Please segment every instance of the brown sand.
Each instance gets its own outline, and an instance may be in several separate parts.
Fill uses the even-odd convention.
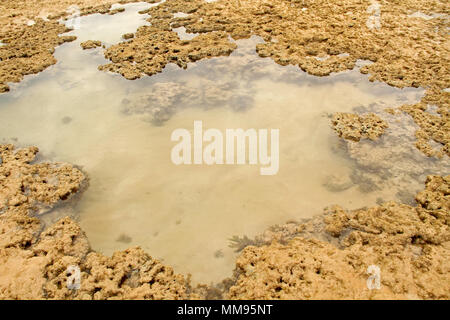
[[[383,120],[379,117],[372,113],[365,116],[360,116],[355,114],[343,113],[337,113],[333,115],[332,123],[333,129],[337,132],[340,137],[354,141],[358,142],[362,138],[367,138],[371,140],[375,140],[384,133],[385,129],[388,128],[388,124]]]
[[[227,280],[221,292],[216,290],[216,296],[237,299],[338,299],[399,298],[448,299],[450,295],[450,219],[450,177],[429,176],[425,190],[416,195],[417,207],[391,202],[373,208],[347,211],[339,207],[328,208],[325,214],[303,223],[294,223],[272,228],[253,240],[247,239],[239,249],[245,248],[236,263],[235,278]],[[71,218],[63,218],[44,232],[38,219],[34,217],[42,206],[51,207],[68,199],[83,186],[85,175],[71,165],[59,163],[32,163],[38,148],[15,149],[10,145],[1,145],[0,152],[2,162],[0,168],[1,193],[0,238],[0,297],[6,299],[106,299],[110,298],[119,299],[195,299],[209,297],[214,290],[205,286],[192,289],[188,277],[175,274],[171,268],[163,265],[138,248],[132,248],[108,257],[92,251],[85,234]],[[371,264],[380,266],[382,289],[369,291],[366,286],[367,268]],[[80,290],[68,290],[66,268],[71,265],[80,265],[82,280]]]
[[[53,55],[55,47],[67,41],[73,41],[75,37],[57,36],[70,30],[56,21],[68,15],[67,8],[71,5],[77,5],[80,9],[80,16],[94,13],[113,14],[120,12],[120,10],[110,10],[112,4],[119,3],[137,2],[137,0],[123,0],[119,1],[109,0],[64,0],[60,1],[42,0],[31,0],[24,1],[6,0],[0,2],[0,41],[8,45],[0,47],[0,94],[9,91],[8,82],[20,82],[24,75],[38,73],[57,62]],[[28,26],[28,21],[32,21],[36,24]],[[141,1],[153,3],[153,0]]]
[[[361,73],[369,73],[371,81],[380,80],[397,87],[423,87],[427,89],[426,97],[417,105],[405,106],[400,109],[411,115],[420,127],[416,133],[418,149],[430,156],[450,155],[450,144],[448,104],[450,92],[442,91],[449,87],[449,40],[446,35],[449,24],[448,18],[440,17],[433,19],[412,18],[406,16],[418,11],[428,14],[450,14],[445,1],[431,0],[418,2],[410,0],[399,2],[380,1],[381,29],[368,29],[367,22],[372,16],[367,10],[371,3],[367,0],[327,1],[293,1],[235,0],[207,3],[202,0],[171,0],[147,10],[152,27],[140,27],[133,40],[113,46],[105,51],[105,56],[112,61],[99,69],[121,73],[126,79],[135,79],[145,74],[150,75],[161,71],[167,63],[175,63],[184,68],[188,62],[220,55],[228,55],[236,46],[227,40],[227,34],[236,39],[247,38],[252,34],[261,36],[266,42],[257,46],[258,54],[263,57],[270,57],[281,65],[294,64],[310,74],[322,76],[353,68],[358,59],[369,60],[374,63],[361,68]],[[61,39],[56,35],[64,30],[53,23],[40,22],[30,27],[24,25],[28,19],[47,16],[53,20],[65,15],[65,9],[70,3],[79,5],[82,15],[94,13],[109,13],[112,0],[59,1],[57,5],[50,1],[4,1],[0,4],[1,40],[9,45],[0,47],[0,93],[9,89],[6,83],[20,81],[23,75],[39,72],[56,62],[51,55],[55,46],[71,39]],[[189,41],[181,41],[171,28],[184,26],[188,32],[202,35]],[[429,115],[426,111],[427,104],[438,106],[438,116]],[[430,139],[442,146],[439,150],[432,149]],[[172,17],[177,12],[188,13],[188,17]],[[118,1],[125,3],[134,1]]]
[[[103,46],[102,45],[101,41],[95,40],[89,40],[84,42],[83,42],[79,45],[84,49],[82,50],[93,49],[99,47]]]
[[[91,251],[85,235],[73,220],[64,218],[43,232],[41,223],[33,216],[49,210],[54,206],[69,199],[82,188],[86,178],[81,171],[67,164],[32,163],[38,148],[14,150],[13,146],[3,144],[0,148],[0,298],[71,298],[80,299],[137,298],[160,299],[219,297],[239,298],[403,298],[448,299],[450,295],[449,245],[450,177],[430,176],[425,189],[416,196],[417,206],[395,203],[385,203],[374,208],[349,211],[339,208],[329,208],[326,214],[308,222],[272,228],[255,240],[245,239],[238,247],[246,247],[237,261],[235,278],[227,280],[219,289],[204,287],[192,289],[188,278],[177,274],[136,247],[107,257]],[[296,65],[310,74],[322,76],[354,67],[359,58],[374,62],[361,68],[373,81],[378,80],[400,88],[408,86],[427,88],[426,95],[417,105],[400,107],[418,124],[416,147],[429,156],[443,157],[450,154],[449,107],[449,59],[448,18],[442,17],[428,20],[406,16],[414,12],[450,14],[446,1],[381,1],[381,29],[367,28],[369,1],[359,0],[333,1],[266,1],[234,0],[206,3],[201,0],[183,1],[169,0],[147,11],[152,27],[140,27],[132,40],[109,47],[104,54],[112,62],[99,69],[117,72],[130,79],[160,72],[167,63],[173,62],[184,68],[188,62],[232,53],[236,45],[228,40],[228,34],[235,39],[247,38],[252,34],[261,36],[266,42],[257,46],[257,53],[284,65]],[[25,74],[38,73],[56,62],[52,54],[56,46],[74,38],[58,36],[68,30],[54,20],[64,16],[67,5],[78,4],[83,15],[96,12],[114,14],[109,5],[117,1],[67,0],[56,3],[48,0],[22,1],[5,0],[0,3],[0,40],[7,45],[0,47],[0,93],[9,90],[7,82],[20,82]],[[66,267],[79,264],[82,274],[81,290],[73,291],[66,289]],[[367,267],[373,263],[381,268],[381,289],[369,291],[365,285]],[[171,28],[184,26],[188,32],[202,35],[183,42]],[[375,138],[383,132],[383,123],[376,120],[376,131],[358,130],[361,137]],[[364,119],[356,115],[352,123],[363,127]],[[189,17],[173,18],[175,12],[189,13]],[[426,111],[433,105],[438,109],[436,115]],[[430,145],[431,139],[441,147],[437,150]],[[35,20],[35,25],[26,26],[28,19]]]
[[[257,51],[261,57],[270,57],[282,65],[292,64],[311,74],[321,76],[353,68],[358,59],[369,60],[374,63],[361,68],[361,72],[370,74],[370,81],[382,81],[396,87],[427,87],[426,96],[420,104],[401,108],[411,115],[421,128],[416,134],[418,138],[417,147],[429,156],[449,155],[450,134],[448,128],[449,93],[442,91],[450,86],[449,69],[449,40],[446,36],[449,21],[443,17],[429,20],[406,17],[414,12],[450,14],[444,1],[423,1],[381,2],[381,29],[369,29],[366,24],[371,15],[366,11],[371,2],[358,0],[338,1],[255,1],[235,0],[206,3],[202,0],[183,1],[173,0],[149,9],[151,27],[140,27],[132,41],[113,46],[106,51],[105,56],[112,61],[99,69],[117,72],[131,79],[160,72],[167,63],[174,62],[185,68],[187,62],[229,53],[224,32],[236,39],[248,38],[251,34],[260,36],[267,42],[257,45]],[[188,33],[199,33],[203,36],[188,41],[178,41],[175,32],[170,29],[184,25]],[[438,105],[438,116],[431,117],[423,110],[427,103]],[[433,150],[429,143],[430,139],[442,145],[440,150]],[[188,13],[188,17],[174,18],[173,14],[179,12]],[[149,33],[156,34],[149,38]]]

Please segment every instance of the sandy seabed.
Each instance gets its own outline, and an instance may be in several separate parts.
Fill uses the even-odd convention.
[[[37,147],[16,149],[13,145],[3,143],[0,148],[0,297],[4,299],[208,299],[219,298],[242,299],[448,299],[450,295],[450,176],[429,175],[423,190],[416,194],[416,205],[389,202],[373,207],[350,211],[337,206],[326,208],[323,214],[307,221],[276,225],[255,238],[238,240],[242,251],[236,262],[234,276],[216,285],[192,285],[189,276],[175,274],[171,267],[161,263],[139,248],[131,248],[108,257],[91,250],[87,237],[73,219],[65,218],[45,229],[37,216],[77,199],[88,186],[88,177],[73,164],[39,162]],[[130,80],[159,73],[170,62],[186,69],[187,63],[233,53],[237,45],[228,39],[244,39],[256,34],[266,42],[256,45],[257,53],[282,65],[294,65],[313,75],[322,76],[354,68],[359,59],[373,62],[359,69],[373,81],[381,81],[395,87],[423,87],[427,92],[419,103],[386,109],[387,114],[405,113],[417,124],[414,147],[427,156],[441,159],[450,156],[449,86],[449,5],[443,1],[367,1],[357,0],[335,1],[261,1],[235,0],[206,3],[202,0],[184,1],[168,0],[143,12],[151,23],[126,36],[129,40],[106,48],[105,55],[110,63],[99,66],[99,70],[115,72]],[[25,75],[38,73],[57,62],[53,55],[56,46],[76,39],[64,34],[68,29],[58,21],[66,16],[67,7],[76,3],[84,15],[95,13],[114,14],[120,11],[110,8],[115,1],[17,1],[6,1],[0,5],[0,93],[11,90],[9,83],[22,81]],[[388,125],[376,115],[335,114],[330,123],[340,137],[353,141],[377,140]],[[375,264],[382,270],[381,289],[369,290],[366,285],[367,267]],[[69,265],[80,265],[82,282],[80,290],[69,290],[66,286]],[[180,40],[173,27],[185,27],[187,32],[201,34],[191,40]],[[352,155],[367,163],[373,157],[369,153]],[[85,49],[102,45],[92,39]],[[189,16],[174,17],[180,11]],[[436,113],[426,112],[433,105]],[[387,161],[382,155],[377,161]]]

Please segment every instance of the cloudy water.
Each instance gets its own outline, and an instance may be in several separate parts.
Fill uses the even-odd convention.
[[[404,116],[394,117],[382,111],[386,108],[420,100],[424,92],[420,89],[396,89],[381,83],[371,83],[356,70],[321,78],[310,76],[293,66],[279,66],[271,60],[258,57],[254,46],[261,40],[255,37],[237,42],[239,48],[229,57],[220,57],[189,64],[186,71],[172,64],[167,66],[163,73],[133,81],[126,80],[119,75],[98,71],[97,66],[106,63],[102,49],[82,50],[79,43],[88,40],[100,40],[109,45],[119,41],[122,34],[133,31],[146,21],[137,11],[147,8],[149,4],[125,5],[126,11],[115,15],[94,15],[81,18],[80,28],[71,33],[78,36],[77,40],[57,48],[55,53],[58,63],[41,73],[12,86],[11,92],[0,96],[0,142],[12,142],[18,146],[38,145],[44,160],[63,161],[79,165],[90,178],[90,185],[72,212],[88,236],[93,249],[108,254],[133,246],[140,246],[151,255],[174,267],[176,272],[191,273],[195,282],[216,282],[232,274],[237,253],[231,248],[229,239],[235,236],[253,237],[272,225],[305,218],[321,213],[324,207],[336,204],[352,209],[392,200],[408,202],[413,200],[413,194],[423,186],[423,180],[427,172],[435,172],[444,166],[410,150],[415,126]],[[227,129],[279,129],[279,170],[276,175],[260,175],[260,165],[175,165],[171,159],[171,152],[176,143],[170,140],[174,129],[184,128],[192,132],[194,121],[202,121],[203,129],[214,128],[223,132]],[[375,143],[349,144],[338,138],[329,125],[333,112],[376,112],[391,125],[385,137]],[[371,159],[380,155],[384,165],[381,171],[371,170],[370,183],[365,175]],[[406,147],[394,154],[399,161],[386,163],[386,150],[393,150],[392,145]],[[368,147],[379,151],[375,154],[366,151]],[[410,168],[415,168],[415,176],[408,175]]]

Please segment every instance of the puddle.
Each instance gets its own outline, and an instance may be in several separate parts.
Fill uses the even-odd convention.
[[[108,46],[123,41],[122,35],[128,33],[134,33],[139,26],[150,25],[150,23],[146,20],[149,16],[139,14],[139,11],[148,9],[148,8],[159,5],[160,3],[151,4],[144,2],[138,2],[140,3],[135,3],[120,5],[113,5],[111,9],[125,8],[125,11],[117,13],[113,16],[105,14],[96,14],[80,17],[74,31],[66,34],[69,35],[76,35],[78,44],[88,40],[99,40]],[[70,27],[74,27],[73,22],[70,18],[68,21],[60,21]]]
[[[380,201],[405,199],[409,202],[418,185],[423,187],[424,172],[416,168],[429,167],[430,171],[444,169],[442,163],[434,163],[416,152],[412,158],[402,151],[395,154],[395,161],[386,161],[381,151],[391,150],[393,145],[412,146],[414,123],[403,125],[398,119],[381,111],[385,108],[418,101],[425,91],[419,89],[396,89],[381,83],[371,83],[356,70],[321,78],[310,76],[293,66],[281,67],[271,60],[258,57],[255,51],[256,38],[237,41],[238,49],[229,57],[220,57],[189,64],[187,71],[168,64],[163,73],[129,82],[118,75],[98,71],[97,66],[106,62],[99,50],[81,50],[79,43],[86,40],[100,40],[107,43],[118,42],[123,33],[132,32],[145,20],[137,12],[149,6],[145,4],[124,5],[126,11],[112,16],[95,15],[81,18],[80,29],[73,32],[79,39],[56,49],[55,55],[59,62],[41,73],[13,86],[11,92],[0,96],[0,142],[13,142],[18,146],[37,145],[46,159],[70,162],[81,166],[90,176],[90,186],[74,210],[94,249],[109,255],[114,251],[140,245],[150,254],[173,266],[176,272],[191,273],[195,282],[217,282],[232,274],[236,255],[228,241],[235,235],[253,237],[272,225],[310,217],[321,212],[324,207],[335,204],[351,209],[375,204]],[[202,120],[204,128],[280,129],[280,167],[277,176],[260,176],[259,166],[246,165],[208,166],[204,165],[176,166],[171,162],[171,133],[178,128],[192,129],[194,120]],[[376,112],[390,123],[392,130],[379,142],[348,145],[338,138],[330,126],[330,115],[335,112],[355,112]],[[376,171],[371,160],[382,154],[383,167]],[[361,187],[367,182],[366,170],[376,185],[375,189]],[[407,174],[412,166],[418,170],[413,177]],[[377,154],[370,154],[370,148],[382,148]]]
[[[185,27],[179,27],[177,28],[173,28],[172,31],[176,32],[181,40],[191,40],[200,34],[196,33],[187,33]]]

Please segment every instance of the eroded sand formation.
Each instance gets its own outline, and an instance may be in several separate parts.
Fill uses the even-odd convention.
[[[35,147],[16,149],[11,145],[1,145],[0,150],[1,161],[0,172],[0,211],[0,263],[2,267],[0,274],[0,297],[7,299],[43,298],[58,299],[132,299],[136,298],[155,299],[195,299],[209,297],[225,297],[235,299],[259,299],[348,298],[352,299],[379,298],[406,298],[447,299],[450,295],[450,223],[448,214],[450,210],[450,177],[428,176],[425,189],[416,195],[417,207],[391,202],[373,208],[347,211],[339,207],[328,208],[324,215],[302,223],[292,223],[270,229],[255,239],[245,239],[245,244],[237,249],[243,251],[237,261],[234,279],[227,279],[220,290],[203,286],[192,288],[188,277],[175,274],[171,268],[160,263],[138,248],[129,249],[107,257],[91,250],[85,234],[73,220],[65,218],[43,231],[40,221],[31,215],[39,215],[42,205],[48,208],[68,199],[81,188],[86,178],[81,171],[68,164],[54,163],[32,163],[38,151]],[[382,272],[382,289],[370,291],[366,288],[367,268],[371,264],[379,266]],[[80,266],[82,279],[80,290],[69,290],[66,286],[68,275],[66,269],[72,265]]]
[[[227,297],[235,299],[362,299],[448,299],[450,292],[450,241],[449,217],[450,203],[450,177],[428,176],[425,189],[416,195],[417,207],[391,202],[373,208],[350,211],[337,207],[327,209],[325,215],[302,224],[289,224],[268,232],[249,243],[259,245],[278,240],[268,245],[246,247],[236,262],[237,283],[228,290]],[[380,266],[382,286],[380,290],[368,290],[366,286],[368,265]]]
[[[357,142],[364,138],[375,140],[384,133],[385,129],[388,128],[388,124],[382,119],[376,115],[372,113],[364,116],[360,116],[356,114],[344,113],[335,113],[332,120],[333,129],[338,133],[339,137]]]
[[[10,145],[1,145],[0,150],[0,298],[40,298],[83,299],[136,298],[159,299],[221,297],[240,298],[401,298],[448,299],[450,295],[449,240],[450,176],[429,176],[425,190],[416,195],[417,206],[390,202],[373,208],[350,211],[335,206],[311,221],[272,228],[256,239],[247,239],[236,248],[244,249],[237,261],[234,279],[229,279],[218,289],[208,287],[192,288],[188,277],[175,274],[171,268],[163,265],[137,247],[107,257],[91,251],[86,235],[72,219],[65,218],[45,230],[36,216],[69,199],[83,188],[86,178],[80,170],[67,164],[32,163],[38,148],[15,149]],[[308,73],[319,76],[354,68],[359,59],[372,61],[360,70],[371,78],[400,88],[409,86],[426,88],[426,95],[419,104],[400,106],[399,111],[406,112],[417,125],[415,146],[425,154],[442,158],[450,155],[449,106],[449,41],[447,35],[449,7],[444,1],[380,1],[381,28],[368,28],[371,13],[366,11],[372,2],[362,0],[330,1],[269,1],[232,0],[207,3],[201,0],[184,1],[170,0],[143,13],[149,15],[150,27],[142,27],[127,41],[108,48],[104,55],[112,61],[100,69],[117,72],[130,79],[160,72],[168,62],[185,68],[188,62],[230,54],[237,46],[227,38],[240,39],[256,34],[266,41],[257,45],[257,53],[282,65],[295,64]],[[68,30],[56,20],[67,15],[66,8],[74,3],[81,8],[81,15],[96,13],[116,13],[110,0],[50,1],[7,1],[0,4],[0,56],[0,93],[9,90],[7,82],[20,82],[26,74],[38,73],[56,62],[52,54],[56,46],[75,38],[60,35]],[[403,154],[409,150],[398,152],[386,145],[376,148],[369,139],[358,142],[346,142],[349,154],[364,166],[383,166],[388,156]],[[382,290],[366,290],[367,265],[378,265],[381,270]],[[73,292],[66,287],[68,265],[79,265],[82,273],[81,289]],[[181,27],[200,35],[191,40],[180,40],[172,28]],[[430,20],[407,16],[418,11],[427,14],[445,14]],[[366,155],[376,149],[380,157],[371,158]],[[173,17],[178,11],[189,16]],[[361,123],[360,116],[355,116],[355,123]],[[398,169],[408,173],[411,167]],[[431,173],[438,168],[430,165]],[[423,176],[428,171],[418,169]]]
[[[380,1],[380,28],[370,28],[371,13],[367,10],[372,2],[357,0],[333,3],[328,1],[255,1],[236,0],[207,3],[202,0],[183,1],[173,0],[144,11],[150,15],[151,27],[144,26],[137,30],[134,40],[109,47],[104,56],[112,61],[99,69],[117,72],[130,79],[160,72],[167,63],[173,62],[184,68],[188,62],[229,53],[233,45],[227,41],[226,34],[235,39],[241,39],[256,35],[261,36],[266,42],[257,45],[257,52],[262,57],[270,57],[282,65],[297,65],[306,72],[319,76],[354,68],[358,60],[367,60],[374,62],[361,68],[362,73],[368,74],[371,81],[382,81],[396,87],[423,87],[427,89],[426,96],[419,104],[401,108],[412,116],[420,128],[416,133],[418,149],[430,156],[450,155],[449,146],[450,140],[448,124],[449,93],[443,90],[450,86],[448,37],[446,37],[449,10],[444,1],[427,1],[419,3],[412,1]],[[191,40],[180,41],[172,28],[185,27],[187,32],[201,34]],[[407,16],[417,11],[448,15],[429,20]],[[436,105],[438,115],[432,116],[425,112],[427,104]],[[439,151],[433,150],[429,144],[430,140],[442,145]],[[178,11],[189,15],[184,17],[173,17]]]
[[[78,5],[83,8],[95,2],[90,0],[74,1],[43,1],[2,1],[0,4],[0,42],[4,44],[0,49],[0,93],[6,92],[10,90],[7,82],[20,82],[25,75],[38,73],[44,70],[48,67],[56,63],[53,53],[55,47],[65,42],[77,39],[72,36],[57,36],[70,30],[56,20],[70,13],[65,10],[71,5]],[[109,1],[110,5],[115,1]]]
[[[207,3],[202,0],[170,0],[141,13],[149,14],[151,25],[139,28],[132,40],[108,48],[104,54],[112,62],[99,68],[119,73],[128,79],[135,79],[145,74],[151,75],[161,71],[167,63],[175,63],[184,68],[192,61],[228,54],[235,49],[235,45],[227,40],[229,35],[235,39],[247,38],[252,35],[259,35],[266,41],[256,46],[260,57],[270,57],[282,65],[292,64],[311,74],[323,76],[328,74],[354,68],[358,60],[368,60],[373,63],[361,67],[361,72],[370,74],[369,79],[381,81],[397,87],[423,87],[427,89],[426,97],[418,104],[400,108],[411,115],[420,127],[416,132],[417,148],[429,156],[450,155],[449,145],[450,141],[448,111],[449,92],[445,91],[449,86],[449,54],[447,33],[449,8],[444,1],[432,0],[419,2],[413,1],[379,1],[379,28],[371,25],[373,17],[368,0],[348,0],[344,2],[314,1],[256,1],[236,0]],[[51,55],[55,46],[70,39],[58,38],[57,34],[66,31],[55,25],[41,20],[36,17],[44,17],[53,21],[69,14],[64,10],[71,4],[79,5],[81,15],[96,13],[110,13],[112,1],[62,1],[57,4],[43,0],[32,3],[21,1],[2,1],[0,40],[8,45],[0,47],[0,92],[9,90],[6,82],[19,82],[24,74],[38,73],[56,61]],[[180,40],[172,28],[185,27],[187,32],[201,34],[191,40]],[[432,19],[425,19],[411,14],[417,12],[440,15]],[[437,106],[437,115],[431,115],[426,110],[428,106]],[[37,19],[36,26],[23,26],[29,19]],[[35,37],[42,32],[43,27],[51,39]],[[430,141],[440,144],[440,149],[431,148]],[[188,16],[173,16],[180,12]],[[21,39],[14,42],[14,37]],[[124,3],[135,1],[118,1]]]
[[[375,112],[377,116],[382,116],[384,121],[389,124],[382,135],[374,141],[370,139],[363,139],[358,142],[343,139],[334,146],[336,153],[349,157],[355,161],[351,175],[345,176],[338,176],[334,179],[327,180],[329,187],[339,190],[348,186],[349,181],[358,185],[360,190],[364,192],[377,192],[383,189],[395,190],[397,198],[403,203],[413,205],[415,204],[414,198],[416,193],[420,190],[428,175],[446,175],[450,170],[450,160],[447,156],[437,157],[428,157],[415,147],[416,140],[414,132],[419,128],[410,116],[400,111],[389,113],[381,111],[384,105],[374,105],[369,107],[357,108],[358,112],[365,114]],[[435,144],[435,148],[439,149],[441,145]],[[378,203],[384,202],[380,196]]]
[[[201,35],[192,40],[180,40],[177,34],[170,30],[170,26],[167,31],[156,27],[152,26],[148,26],[140,27],[131,41],[129,47],[125,47],[118,45],[108,48],[104,55],[114,63],[98,67],[101,70],[115,72],[119,73],[127,79],[132,80],[139,78],[143,73],[150,76],[156,73],[161,72],[168,63],[174,63],[183,68],[187,68],[187,63],[211,57],[228,55],[236,48],[236,44],[232,43],[228,41],[228,36],[224,31],[213,32]]]
[[[72,36],[58,36],[58,34],[69,31],[66,27],[56,22],[40,20],[37,20],[36,23],[21,30],[12,31],[1,35],[1,41],[7,45],[0,47],[0,93],[9,91],[9,87],[6,82],[20,82],[24,75],[37,73],[56,63],[53,53],[56,46],[66,42],[75,40],[76,38]]]
[[[102,45],[101,41],[95,40],[89,40],[84,42],[83,42],[79,45],[81,46],[83,50],[92,49],[99,47],[103,46]]]
[[[199,296],[191,292],[189,278],[175,274],[171,268],[160,263],[138,248],[134,248],[119,252],[110,257],[94,252],[90,248],[86,235],[74,221],[66,217],[44,230],[42,224],[36,216],[43,213],[41,208],[50,209],[59,203],[67,200],[82,188],[86,178],[81,171],[68,164],[60,163],[33,162],[38,151],[35,147],[16,149],[11,145],[0,145],[0,298],[5,299],[103,299],[112,298],[135,299],[177,299],[198,298]],[[67,268],[72,265],[80,266],[82,283],[80,290],[68,290],[67,285]]]

